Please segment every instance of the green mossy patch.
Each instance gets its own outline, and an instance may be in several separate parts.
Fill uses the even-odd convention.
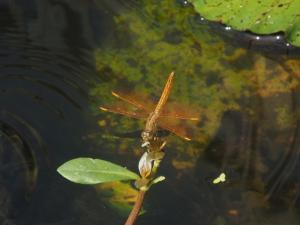
[[[97,114],[101,114],[101,119],[106,121],[106,126],[102,126],[102,132],[111,135],[128,131],[134,131],[143,129],[144,121],[105,112],[98,111],[98,105],[116,104],[117,100],[111,95],[111,91],[125,86],[138,93],[149,96],[150,100],[154,96],[158,97],[170,72],[175,71],[174,85],[170,97],[170,101],[180,103],[201,109],[201,120],[197,127],[195,139],[197,148],[192,144],[175,137],[169,141],[168,146],[175,146],[179,161],[182,156],[191,156],[186,161],[194,162],[218,130],[222,116],[227,110],[236,110],[248,113],[255,118],[259,111],[255,102],[264,101],[264,99],[284,93],[289,93],[299,85],[300,64],[298,59],[279,58],[280,63],[276,60],[233,46],[211,31],[209,27],[201,25],[192,19],[196,14],[193,8],[180,7],[175,1],[167,0],[154,2],[143,1],[139,10],[124,11],[114,17],[115,24],[114,31],[118,36],[123,35],[127,45],[119,48],[120,42],[113,38],[105,48],[100,48],[95,51],[96,65],[100,78],[106,81],[96,85],[92,93],[95,104],[93,108],[97,110]],[[129,154],[133,151],[138,153],[139,144],[136,140],[140,138],[137,135],[137,139],[115,139],[114,144],[106,138],[99,139],[102,145],[109,145],[109,149],[115,149],[123,154]],[[283,119],[282,112],[279,116]],[[270,123],[271,126],[278,123]]]

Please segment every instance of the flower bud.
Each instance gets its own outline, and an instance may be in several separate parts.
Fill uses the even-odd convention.
[[[140,175],[144,178],[148,177],[151,173],[153,165],[152,161],[153,161],[149,156],[148,152],[145,152],[140,159],[138,166],[140,174]]]

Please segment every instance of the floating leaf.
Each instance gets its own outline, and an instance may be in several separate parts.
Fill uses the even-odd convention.
[[[218,178],[217,176],[217,178],[213,180],[213,184],[217,184],[223,182],[227,181],[226,180],[226,176],[225,173],[221,173],[219,176]]]
[[[189,0],[194,6],[197,12],[198,12],[206,19],[220,22],[239,30],[249,30],[258,34],[270,34],[278,32],[285,32],[287,40],[292,44],[296,46],[300,46],[300,20],[299,15],[300,5],[300,1],[296,1],[284,0],[280,1],[276,0],[231,0],[227,1],[221,0]]]
[[[110,162],[104,160],[88,158],[77,158],[69,161],[60,166],[57,170],[63,177],[73,182],[83,184],[95,184],[114,181],[123,180],[134,180],[140,177],[135,173],[130,171],[125,168]]]

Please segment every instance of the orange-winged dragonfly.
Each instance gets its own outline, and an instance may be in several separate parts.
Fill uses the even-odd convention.
[[[183,123],[184,120],[197,121],[199,120],[199,114],[197,111],[193,111],[185,107],[179,105],[167,103],[167,100],[170,94],[171,90],[173,84],[174,72],[171,72],[166,83],[163,91],[159,100],[157,104],[151,102],[145,98],[143,99],[136,94],[128,93],[124,93],[117,91],[112,92],[112,95],[121,100],[127,103],[126,105],[122,104],[114,106],[101,106],[100,109],[102,110],[124,115],[130,117],[140,119],[146,119],[146,124],[144,129],[141,135],[143,140],[142,147],[148,146],[155,136],[157,130],[157,126],[161,128],[169,131],[186,140],[192,140],[189,132],[192,128],[187,125],[187,123]],[[134,110],[128,108],[134,106]]]

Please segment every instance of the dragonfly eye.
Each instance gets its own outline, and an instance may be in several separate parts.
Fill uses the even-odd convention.
[[[147,136],[148,136],[148,132],[143,131],[141,134],[142,139],[143,138]]]
[[[145,131],[143,131],[141,135],[142,139],[146,141],[150,139],[150,133]]]

